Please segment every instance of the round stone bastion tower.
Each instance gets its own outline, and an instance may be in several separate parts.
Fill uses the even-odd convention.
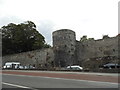
[[[55,31],[53,33],[53,49],[55,54],[54,63],[56,67],[65,67],[69,65],[73,65],[75,60],[75,56],[76,42],[76,36],[74,31],[67,29],[63,29]]]

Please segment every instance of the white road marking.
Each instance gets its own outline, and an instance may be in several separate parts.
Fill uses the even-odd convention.
[[[30,90],[30,87],[23,86],[14,84],[2,82],[2,84],[3,84],[15,87],[22,88],[29,88]]]
[[[118,85],[118,83],[107,82],[97,81],[84,80],[73,79],[61,78],[50,77],[44,76],[35,76],[25,75],[21,75],[9,74],[2,74],[5,75],[17,76],[21,76],[22,78],[22,76],[29,77],[37,77],[41,78],[54,79],[66,80],[77,81],[87,82],[96,83],[107,84],[111,84],[112,85],[113,84]]]
[[[15,87],[28,89],[35,90],[39,90],[37,89],[36,89],[29,87],[19,85],[15,84],[8,83],[4,82],[1,83],[3,84]]]

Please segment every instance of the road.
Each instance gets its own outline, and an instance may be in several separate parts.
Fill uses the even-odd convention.
[[[34,90],[38,90],[40,88],[118,88],[118,83],[116,82],[111,82],[91,80],[78,79],[74,78],[70,78],[63,77],[65,78],[57,77],[58,76],[62,73],[57,73],[57,76],[55,77],[51,76],[53,77],[49,76],[41,75],[34,75],[33,74],[39,73],[37,72],[29,72],[29,73],[33,73],[32,74],[32,75],[31,75],[27,74],[28,75],[24,74],[13,74],[13,73],[11,74],[10,72],[8,73],[3,72],[2,79],[3,77],[2,83],[2,87],[5,88],[24,88]],[[71,75],[74,75],[73,74],[68,73],[63,76],[68,75],[68,77]],[[51,75],[56,74],[54,73],[56,72],[52,73],[51,72],[46,74]],[[105,76],[109,77],[110,75],[108,76],[106,73]],[[40,72],[45,74],[47,72]],[[117,77],[113,75],[114,76],[110,76],[113,77]],[[77,73],[76,75],[78,75]],[[80,73],[79,75],[81,75]],[[101,77],[100,75],[99,77]],[[93,74],[92,75],[93,77]]]

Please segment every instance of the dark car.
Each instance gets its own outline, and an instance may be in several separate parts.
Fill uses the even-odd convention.
[[[110,68],[108,69],[116,68],[120,68],[120,65],[118,64],[113,63],[110,63],[103,65],[103,68]]]

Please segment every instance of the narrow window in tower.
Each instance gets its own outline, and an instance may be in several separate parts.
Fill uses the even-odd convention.
[[[67,47],[67,45],[63,46],[66,47]]]
[[[70,53],[72,51],[67,51]]]
[[[113,49],[113,52],[115,52],[115,49]]]

